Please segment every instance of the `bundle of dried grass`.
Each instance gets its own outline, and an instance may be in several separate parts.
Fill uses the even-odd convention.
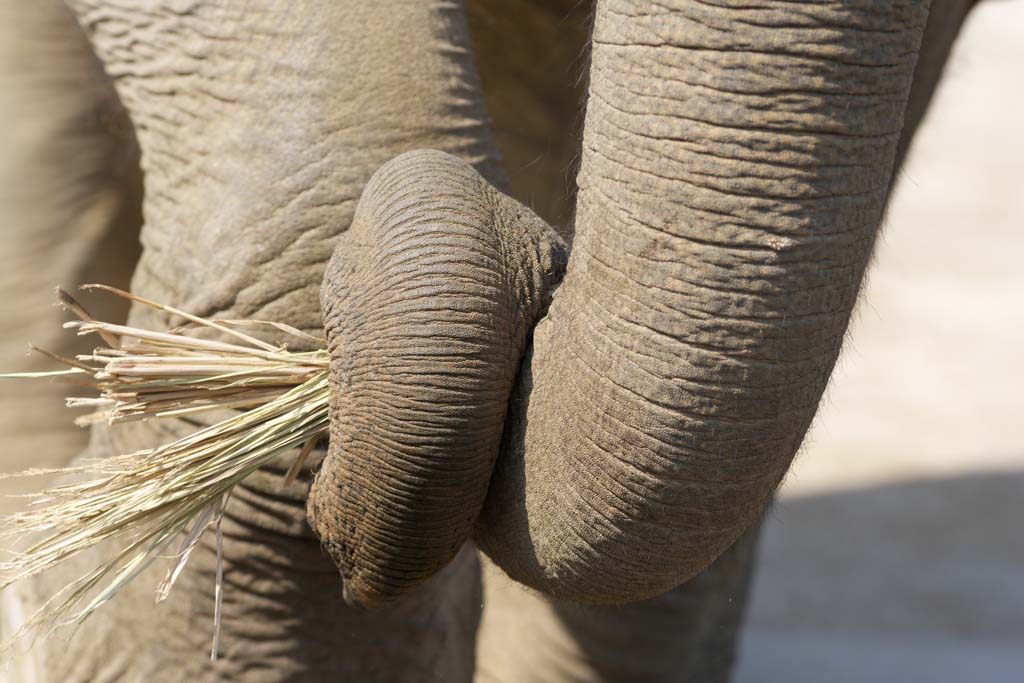
[[[64,324],[81,335],[98,333],[108,346],[71,360],[39,350],[68,368],[54,372],[6,374],[0,378],[66,378],[95,385],[99,397],[68,398],[69,407],[93,406],[94,412],[75,421],[82,425],[187,416],[211,410],[245,409],[165,446],[45,472],[86,476],[85,481],[57,486],[34,496],[28,509],[0,520],[0,536],[18,539],[24,546],[0,564],[0,589],[45,571],[103,542],[115,549],[99,564],[51,597],[21,631],[47,635],[61,625],[81,623],[156,559],[171,557],[167,574],[156,590],[157,602],[165,599],[205,530],[214,530],[218,557],[213,652],[216,658],[221,602],[220,519],[233,487],[268,461],[294,448],[301,449],[285,480],[293,480],[319,439],[325,434],[328,421],[328,356],[325,341],[283,324],[258,321],[208,320],[108,286],[89,285],[187,320],[184,326],[163,333],[94,320],[70,294],[58,289],[59,302],[81,319]],[[316,344],[318,351],[296,353],[245,334],[241,327],[266,326]],[[233,342],[206,340],[189,334],[200,327],[216,330]]]

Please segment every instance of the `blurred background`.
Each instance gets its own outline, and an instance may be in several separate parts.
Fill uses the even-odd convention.
[[[767,521],[736,683],[893,681],[939,683],[1024,681],[1024,240],[1024,2],[982,2],[970,16],[902,173],[844,351],[815,423]]]

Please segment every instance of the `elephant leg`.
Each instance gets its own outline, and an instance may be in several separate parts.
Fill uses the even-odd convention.
[[[328,258],[353,219],[357,201],[370,175],[389,159],[413,148],[432,147],[462,157],[495,183],[504,183],[479,97],[461,3],[446,0],[375,3],[337,0],[113,3],[76,0],[71,3],[136,127],[146,180],[142,255],[131,285],[136,292],[203,315],[278,320],[315,333],[323,330],[318,293]],[[284,486],[285,460],[255,474],[234,490],[223,519],[224,600],[218,661],[210,662],[216,553],[212,538],[203,538],[166,603],[153,605],[153,590],[168,567],[153,565],[93,616],[69,643],[47,648],[47,675],[61,681],[149,680],[154,681],[466,681],[472,678],[475,634],[481,605],[479,569],[475,554],[467,549],[400,603],[365,612],[345,604],[339,573],[307,525],[305,505],[312,476]],[[124,452],[162,442],[189,426],[140,424],[93,431],[93,455]],[[129,315],[136,324],[159,327],[172,321],[136,308]],[[37,587],[39,597],[86,564],[81,562]]]
[[[53,288],[97,281],[126,285],[138,256],[138,231],[141,224],[141,178],[138,168],[138,151],[131,128],[112,87],[70,11],[61,0],[1,0],[0,5],[0,181],[0,320],[0,362],[5,371],[45,370],[51,363],[41,356],[24,356],[28,342],[67,356],[86,351],[92,341],[63,332],[60,327],[64,317],[54,305]],[[66,464],[85,444],[88,434],[73,425],[63,404],[69,388],[63,383],[0,381],[0,432],[5,440],[4,471]],[[89,305],[109,320],[123,319],[128,308],[119,302],[99,301]],[[14,504],[6,495],[25,482],[0,479],[0,510],[10,511]]]
[[[484,559],[484,586],[485,608],[478,641],[477,683],[501,683],[540,681],[725,681],[733,662],[736,636],[741,624],[755,558],[759,528],[753,528],[709,568],[684,585],[655,598],[621,606],[586,606],[544,597],[513,582],[492,563]]]

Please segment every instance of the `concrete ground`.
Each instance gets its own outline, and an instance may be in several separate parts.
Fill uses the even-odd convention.
[[[849,340],[817,420],[768,520],[747,628],[736,683],[905,681],[998,683],[1024,680],[1024,428],[1021,393],[1024,382],[1024,56],[1024,2],[983,2],[971,17],[948,66],[946,77],[903,172]]]

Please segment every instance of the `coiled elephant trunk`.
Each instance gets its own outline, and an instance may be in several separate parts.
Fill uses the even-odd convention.
[[[399,598],[448,563],[467,540],[482,504],[499,447],[507,403],[528,337],[564,270],[567,249],[558,237],[538,216],[494,188],[466,163],[443,152],[421,151],[404,154],[384,165],[367,184],[351,227],[340,240],[326,272],[321,298],[332,361],[330,450],[309,497],[310,522],[343,573],[346,600],[369,605]]]

